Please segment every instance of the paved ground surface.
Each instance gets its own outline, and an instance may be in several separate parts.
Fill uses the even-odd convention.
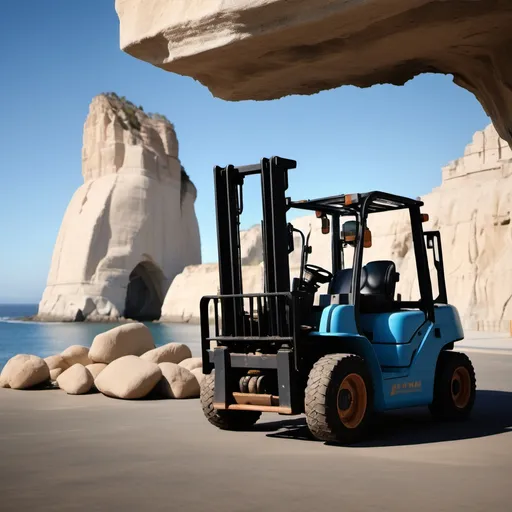
[[[347,448],[334,447],[307,440],[303,419],[266,415],[253,431],[241,433],[222,432],[210,426],[203,417],[198,400],[123,402],[96,395],[73,397],[58,391],[16,391],[0,389],[0,508],[1,512],[30,510],[45,511],[264,511],[268,510],[319,511],[327,510],[370,511],[376,510],[403,511],[512,511],[512,351],[511,355],[480,353],[470,354],[476,369],[479,389],[473,419],[463,424],[435,424],[423,408],[388,414],[379,421],[372,439],[363,445]]]

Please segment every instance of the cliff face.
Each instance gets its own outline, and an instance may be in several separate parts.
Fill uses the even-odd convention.
[[[208,87],[215,96],[229,100],[269,100],[292,94],[310,94],[344,85],[366,87],[382,83],[401,85],[421,73],[453,74],[455,83],[474,94],[488,113],[501,136],[512,145],[512,73],[508,58],[512,44],[512,6],[509,0],[479,0],[453,1],[431,0],[211,0],[116,0],[116,9],[120,22],[120,47],[131,55],[168,71],[192,77]]]
[[[510,222],[512,203],[512,151],[506,142],[499,137],[493,125],[489,125],[485,130],[475,133],[472,141],[466,148],[462,157],[450,163],[442,169],[442,185],[421,198],[425,204],[421,211],[429,214],[430,220],[423,225],[424,230],[439,229],[441,233],[448,295],[448,300],[458,308],[465,328],[471,330],[508,331],[512,313],[512,228]],[[420,298],[416,274],[416,265],[410,232],[410,222],[406,212],[371,215],[368,222],[373,235],[373,247],[365,251],[365,262],[383,259],[389,259],[395,262],[400,273],[400,281],[397,286],[397,293],[401,293],[404,300]],[[320,234],[318,220],[313,217],[298,218],[294,225],[305,230],[310,222],[313,227],[312,239],[313,251],[309,261],[330,269],[330,237]],[[436,272],[431,264],[431,277],[435,294],[437,293]],[[352,251],[346,251],[347,267],[352,265]],[[292,255],[292,260],[296,261],[296,250]]]
[[[512,227],[510,223],[512,204],[512,152],[506,143],[499,138],[493,126],[489,126],[484,131],[476,133],[471,144],[467,146],[463,157],[443,168],[443,184],[424,198],[426,212],[431,212],[431,227],[442,232],[449,299],[459,308],[465,327],[471,329],[508,331],[512,313]]]
[[[199,309],[201,296],[216,295],[220,294],[218,264],[204,264],[186,267],[183,272],[176,277],[172,283],[166,296],[162,309],[162,320],[174,322],[190,322],[195,323],[199,321],[200,313]],[[259,264],[243,266],[243,288],[245,293],[258,292],[263,290],[263,267]]]
[[[430,221],[424,224],[424,230],[437,229],[441,231],[449,302],[458,307],[465,329],[507,331],[512,317],[512,232],[511,220],[512,198],[512,152],[506,142],[499,137],[492,124],[484,130],[475,134],[472,142],[465,148],[464,156],[442,168],[442,185],[421,198],[425,204],[422,210],[430,216]],[[364,251],[364,262],[391,258],[396,264],[401,277],[396,290],[404,300],[419,298],[414,254],[410,232],[410,223],[406,212],[371,215],[368,223],[373,235],[373,247]],[[307,233],[311,225],[311,244],[314,248],[308,262],[331,269],[330,236],[321,233],[319,220],[313,215],[294,219],[293,225]],[[187,300],[180,301],[181,291],[172,284],[169,294],[174,296],[173,302],[188,311],[186,316],[192,319],[198,316],[199,299],[203,294],[200,287],[202,270],[200,265],[187,278]],[[261,260],[261,237],[257,226],[241,235],[243,260],[250,272]],[[296,277],[300,263],[300,241],[296,239],[296,249],[290,256],[291,275]],[[245,292],[262,291],[256,281],[249,281]],[[352,250],[345,250],[346,267],[352,266]],[[436,274],[432,264],[431,275],[435,294],[437,293]],[[182,288],[185,273],[179,276]],[[213,267],[208,270],[212,276]]]
[[[123,316],[152,319],[158,318],[165,294],[174,277],[187,265],[200,263],[200,246],[199,231],[194,209],[196,189],[182,170],[178,155],[178,142],[172,124],[161,116],[149,116],[129,102],[114,95],[99,95],[92,100],[84,129],[82,161],[83,185],[76,191],[67,209],[57,238],[46,288],[39,306],[39,317],[46,319],[71,320],[117,318]]]

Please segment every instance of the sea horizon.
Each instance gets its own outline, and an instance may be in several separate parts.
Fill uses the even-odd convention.
[[[39,303],[26,303],[7,302],[3,303],[0,303],[0,321],[15,320],[15,319],[29,317],[37,314],[38,310]]]

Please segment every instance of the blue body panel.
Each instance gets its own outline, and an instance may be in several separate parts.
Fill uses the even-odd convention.
[[[443,305],[435,306],[435,323],[427,321],[423,312],[416,310],[408,310],[386,313],[361,315],[360,319],[362,330],[366,333],[371,333],[371,341],[358,333],[355,321],[354,308],[350,305],[333,305],[323,309],[319,330],[310,335],[321,338],[321,342],[330,343],[336,341],[343,351],[359,355],[365,359],[371,372],[375,392],[374,403],[377,411],[413,406],[426,405],[432,402],[435,371],[439,353],[447,344],[463,339],[463,331],[457,310],[453,306]]]
[[[424,333],[425,329],[421,329],[426,323],[424,312],[417,310],[411,310],[388,313],[372,314],[365,314],[361,315],[361,324],[363,331],[372,333],[371,341],[374,345],[374,349],[382,367],[405,367],[410,365],[414,353],[417,349]]]

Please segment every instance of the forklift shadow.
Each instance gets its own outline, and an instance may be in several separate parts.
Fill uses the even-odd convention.
[[[413,408],[405,410],[393,411],[380,415],[376,418],[371,432],[367,440],[350,446],[354,448],[363,447],[379,447],[423,444],[486,437],[512,430],[512,392],[483,390],[478,391],[472,416],[469,420],[460,422],[437,422],[432,419],[427,408]],[[301,440],[313,440],[306,425],[305,418],[301,418],[265,423],[255,425],[254,430],[268,432],[267,437]]]
[[[250,430],[261,432],[268,432],[267,437],[280,438],[286,438],[298,440],[304,440],[313,441],[315,440],[307,428],[304,416],[302,416],[295,418],[289,418],[285,420],[281,420],[263,423],[258,423]]]

